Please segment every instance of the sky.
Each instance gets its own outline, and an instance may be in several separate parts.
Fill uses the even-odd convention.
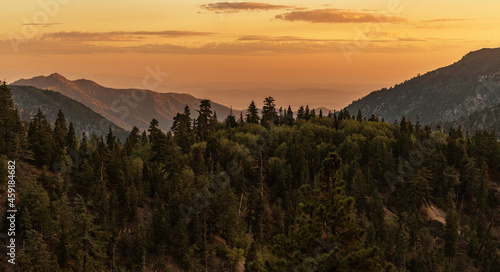
[[[188,93],[240,109],[246,108],[252,99],[261,104],[264,97],[272,95],[279,106],[297,107],[304,104],[338,110],[374,90],[396,84],[420,74],[454,63],[467,53],[478,49],[500,47],[500,1],[488,0],[371,0],[305,1],[265,0],[254,2],[187,0],[168,1],[160,0],[18,0],[3,3],[0,30],[0,77],[8,82],[56,72],[70,79],[86,78],[108,87],[148,87],[156,91]],[[144,84],[144,78],[150,76],[152,70],[163,76],[154,83]]]

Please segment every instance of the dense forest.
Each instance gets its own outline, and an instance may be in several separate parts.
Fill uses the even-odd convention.
[[[246,113],[218,121],[209,100],[203,100],[195,113],[189,107],[176,115],[170,132],[158,129],[158,121],[153,119],[147,132],[134,128],[123,143],[110,131],[106,136],[78,135],[61,110],[54,124],[48,122],[43,112],[39,111],[29,122],[21,121],[15,109],[8,86],[4,83],[0,88],[0,164],[2,213],[7,214],[7,161],[15,159],[17,188],[16,265],[8,264],[7,247],[0,247],[0,271],[368,271],[500,271],[499,185],[500,145],[494,131],[477,131],[472,136],[458,128],[447,131],[411,122],[402,117],[400,122],[390,124],[373,115],[368,117],[343,111],[332,113],[315,112],[307,107],[278,109],[272,96],[265,99],[260,113],[253,100]],[[7,234],[8,220],[2,215],[2,232]]]

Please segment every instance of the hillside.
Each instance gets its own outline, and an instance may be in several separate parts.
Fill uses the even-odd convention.
[[[44,112],[49,122],[54,124],[59,110],[63,110],[68,122],[73,122],[77,135],[81,135],[82,131],[90,135],[94,133],[99,136],[107,134],[110,126],[113,130],[114,134],[123,140],[128,136],[128,132],[114,124],[103,116],[93,111],[89,108],[81,103],[54,91],[40,89],[28,86],[19,86],[11,85],[12,98],[19,112],[22,119],[28,120],[40,109]]]
[[[494,49],[483,49],[468,53],[459,61],[449,66],[438,69],[416,77],[390,88],[386,88],[373,92],[359,100],[355,101],[346,108],[349,112],[354,113],[361,109],[363,115],[369,116],[373,114],[378,115],[386,120],[391,122],[404,116],[414,118],[418,116],[420,121],[424,123],[450,122],[475,112],[498,105],[500,101],[500,48]]]
[[[156,117],[160,124],[160,129],[166,131],[170,129],[173,123],[173,117],[179,112],[183,112],[185,105],[188,105],[195,116],[195,111],[199,106],[201,99],[192,96],[188,94],[170,93],[159,93],[148,90],[130,89],[116,89],[104,87],[92,81],[84,79],[80,79],[72,81],[67,79],[59,74],[55,73],[48,76],[40,76],[29,79],[21,79],[11,84],[12,85],[34,86],[34,87],[53,90],[71,98],[87,106],[119,126],[130,131],[134,125],[142,130],[147,129],[151,120]],[[225,118],[230,112],[230,108],[216,103],[212,102],[212,110],[216,112],[219,119]],[[239,111],[232,111],[236,116],[239,115]]]
[[[477,130],[489,130],[494,129],[497,133],[498,136],[500,132],[500,104],[493,107],[486,108],[480,111],[469,114],[470,115],[460,117],[459,119],[452,122],[447,122],[439,124],[444,128],[448,129],[452,127],[456,128],[461,127],[464,131],[468,131],[473,134]]]

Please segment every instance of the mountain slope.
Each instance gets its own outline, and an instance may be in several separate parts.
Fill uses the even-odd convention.
[[[365,116],[378,115],[390,122],[405,116],[413,118],[417,115],[422,123],[450,122],[483,109],[495,106],[500,103],[500,48],[496,49],[483,49],[468,53],[459,61],[449,66],[438,69],[404,82],[388,89],[385,88],[371,93],[363,98],[345,108],[354,115],[360,109]]]
[[[440,124],[443,128],[448,129],[452,127],[456,128],[461,127],[464,131],[468,131],[473,134],[477,130],[487,130],[494,129],[497,133],[498,136],[500,136],[500,104],[496,105],[498,106],[491,107],[469,114],[470,115],[460,117],[458,120],[452,122],[448,122]]]
[[[16,85],[32,86],[45,89],[49,89],[58,92],[78,101],[110,120],[117,125],[126,129],[131,129],[134,125],[141,129],[147,129],[151,120],[155,118],[159,121],[161,130],[169,130],[172,125],[174,116],[179,112],[183,112],[185,105],[187,105],[191,108],[192,116],[196,116],[195,109],[199,108],[201,99],[196,98],[188,94],[170,93],[159,93],[148,90],[130,89],[116,89],[104,87],[90,80],[82,79],[71,81],[56,73],[49,76],[40,76],[29,79],[21,79],[11,84]],[[219,118],[224,118],[229,115],[230,109],[222,105],[212,102],[212,110],[216,112]],[[239,115],[239,111],[234,111],[235,115]]]
[[[46,116],[48,121],[53,125],[56,119],[59,110],[63,111],[68,122],[73,122],[76,133],[80,136],[83,131],[90,135],[94,133],[99,136],[107,134],[110,126],[115,134],[122,140],[127,137],[128,132],[117,126],[101,115],[93,111],[89,108],[81,103],[56,92],[49,90],[44,90],[29,86],[22,86],[10,85],[12,97],[21,117],[26,120],[30,120],[31,116],[37,113],[38,109],[42,110]]]

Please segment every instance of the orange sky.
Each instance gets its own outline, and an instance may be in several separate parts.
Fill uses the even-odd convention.
[[[416,75],[457,61],[467,52],[485,47],[500,47],[499,9],[500,2],[491,0],[467,1],[394,0],[290,1],[270,0],[263,2],[223,2],[200,0],[166,1],[162,0],[125,0],[117,1],[79,0],[43,0],[37,1],[20,0],[3,3],[0,30],[0,76],[11,82],[20,78],[57,72],[71,79],[85,77],[110,87],[139,87],[148,67],[160,67],[161,71],[170,73],[154,90],[164,92],[185,92],[238,108],[245,108],[252,99],[260,103],[266,95],[274,95],[279,105],[296,107],[301,104],[339,109],[352,101],[378,88],[393,85]]]

